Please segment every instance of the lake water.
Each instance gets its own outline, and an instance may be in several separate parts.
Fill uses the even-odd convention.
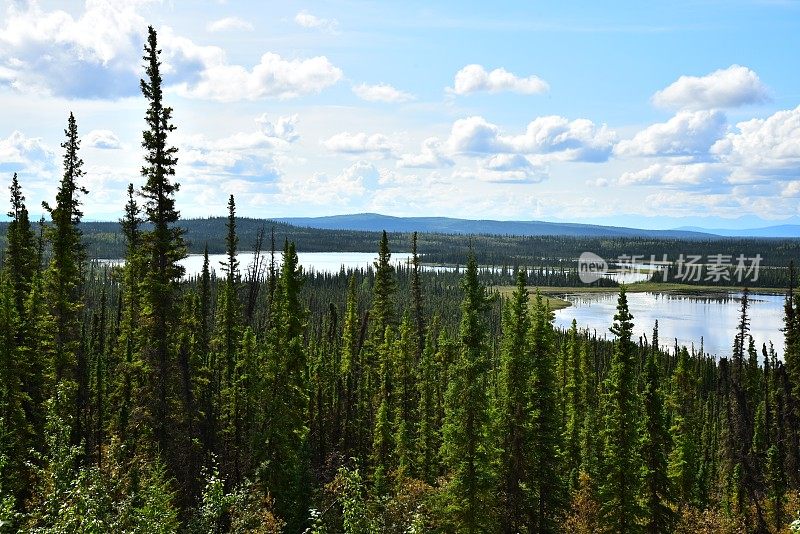
[[[627,296],[635,327],[635,342],[642,334],[651,339],[654,322],[658,319],[660,344],[671,349],[676,337],[679,344],[689,347],[693,344],[698,351],[702,337],[705,352],[719,356],[730,357],[739,317],[742,294],[737,292],[720,295],[685,295],[670,293],[646,292],[636,293],[628,292]],[[612,325],[617,303],[617,293],[587,293],[560,295],[573,305],[555,312],[555,325],[568,329],[575,318],[579,328],[597,332],[598,336],[613,337],[608,329]],[[784,340],[782,331],[784,295],[750,294],[750,332],[754,337],[761,361],[761,344],[772,342],[778,355],[782,357]]]
[[[349,269],[364,269],[372,265],[377,258],[376,252],[298,252],[298,259],[305,272],[330,273],[338,273],[342,268]],[[179,262],[185,269],[186,277],[200,275],[205,257],[201,254],[191,254]],[[221,272],[220,263],[227,260],[226,254],[209,254],[209,264],[212,271]],[[241,271],[245,272],[252,262],[253,258],[252,252],[240,252],[238,256]],[[392,263],[396,265],[409,263],[411,257],[410,253],[392,253],[391,258]],[[268,251],[262,254],[264,265],[268,268],[270,259],[270,255]],[[276,268],[279,268],[282,260],[282,255],[279,251],[275,253]],[[103,263],[112,264],[121,264],[123,260],[116,259],[112,260],[97,260]]]
[[[706,352],[722,356],[730,355],[739,313],[741,293],[703,296],[650,292],[644,293],[628,293],[629,304],[636,328],[635,340],[642,335],[651,336],[654,323],[658,319],[661,343],[671,348],[676,336],[679,343],[688,347],[693,342],[698,349],[702,337]],[[569,328],[574,317],[580,328],[594,330],[601,336],[612,337],[608,329],[612,324],[617,302],[617,293],[559,294],[573,305],[555,312],[555,324],[562,328]],[[761,344],[771,340],[780,355],[783,351],[783,295],[751,295],[751,330],[760,353]],[[299,252],[298,259],[306,272],[337,273],[342,269],[365,269],[376,260],[375,252]],[[187,276],[196,276],[202,271],[203,255],[192,254],[180,262],[185,267]],[[630,283],[646,279],[650,274],[626,272],[612,277],[622,282]],[[211,268],[221,274],[220,263],[226,256],[222,254],[211,254],[209,258]],[[409,263],[411,255],[407,253],[391,254],[394,265]],[[243,273],[252,260],[252,253],[242,252],[239,256]],[[423,266],[425,270],[445,271],[454,269],[449,266]],[[99,260],[105,263],[120,263],[122,260]],[[264,257],[265,265],[270,261],[268,252]],[[281,255],[276,253],[276,262],[280,263]]]

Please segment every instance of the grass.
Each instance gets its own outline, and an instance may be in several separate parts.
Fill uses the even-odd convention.
[[[551,311],[554,311],[566,308],[572,305],[571,302],[559,297],[545,294],[545,289],[553,289],[549,288],[543,287],[541,292],[546,305],[548,306]],[[513,286],[499,286],[495,288],[503,297],[509,298],[516,288]],[[533,304],[533,296],[534,298],[536,288],[529,288],[529,293],[531,296],[531,304]]]

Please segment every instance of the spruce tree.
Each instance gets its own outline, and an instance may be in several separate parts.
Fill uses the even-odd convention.
[[[57,191],[56,204],[52,207],[44,201],[43,206],[51,215],[52,225],[47,234],[52,246],[52,258],[46,275],[48,300],[53,323],[53,360],[52,364],[56,384],[63,379],[76,380],[75,359],[79,350],[81,297],[81,271],[84,254],[79,225],[82,214],[79,195],[89,193],[79,182],[84,173],[82,169],[83,162],[78,153],[80,146],[75,116],[71,112],[65,132],[66,140],[61,146],[65,151],[63,159],[64,172]]]
[[[610,330],[615,336],[610,372],[605,382],[604,411],[602,480],[599,490],[601,505],[601,521],[606,533],[625,534],[637,531],[640,514],[638,503],[640,468],[636,419],[637,400],[635,366],[635,346],[631,340],[633,329],[633,317],[629,310],[625,286],[621,286],[614,323]]]
[[[500,403],[498,429],[501,451],[501,490],[504,497],[504,510],[501,516],[502,528],[504,532],[518,532],[534,514],[528,479],[532,468],[531,462],[532,440],[530,391],[532,370],[531,354],[528,337],[531,326],[530,307],[525,270],[519,270],[516,287],[507,305],[503,329],[500,384]]]
[[[270,342],[272,374],[267,393],[269,400],[267,437],[265,441],[266,463],[261,467],[266,486],[276,498],[276,506],[281,516],[286,519],[290,526],[296,526],[304,513],[309,496],[307,467],[308,453],[307,445],[308,429],[308,386],[306,382],[307,354],[303,339],[306,324],[307,312],[300,300],[300,291],[304,282],[303,270],[299,264],[294,243],[285,242],[282,267],[276,289]]]
[[[667,476],[667,453],[670,443],[664,412],[664,404],[659,382],[659,371],[656,359],[658,352],[658,323],[656,322],[653,335],[653,343],[648,352],[645,370],[645,381],[643,395],[643,412],[640,432],[641,436],[640,450],[642,461],[643,516],[645,531],[649,534],[664,534],[672,532],[674,524],[674,514],[671,507],[672,501],[670,482]]]
[[[135,197],[133,184],[129,184],[127,189],[128,201],[125,207],[125,215],[119,222],[122,232],[126,239],[126,259],[124,268],[122,314],[117,350],[120,354],[118,371],[122,378],[117,383],[116,401],[118,406],[115,427],[124,446],[130,448],[135,442],[129,432],[129,424],[133,408],[133,396],[140,386],[140,377],[135,364],[139,350],[136,333],[139,325],[140,304],[141,258],[139,254],[142,221],[140,208]]]
[[[425,346],[425,320],[423,304],[422,284],[420,278],[420,257],[417,251],[417,231],[412,233],[412,242],[411,251],[412,255],[411,274],[411,300],[412,304],[415,329],[415,335],[417,342],[417,346],[416,361],[420,359]]]
[[[493,520],[489,514],[492,500],[491,491],[494,481],[491,463],[494,454],[489,431],[489,400],[487,392],[489,365],[489,352],[487,342],[487,314],[490,304],[490,298],[478,279],[477,266],[474,256],[471,252],[461,284],[463,295],[461,311],[459,354],[453,365],[446,397],[442,452],[443,458],[452,475],[448,488],[449,504],[446,511],[455,521],[457,531],[472,533],[483,531]]]
[[[17,420],[5,416],[6,425],[9,435],[22,443],[24,449],[36,448],[41,441],[39,437],[43,429],[44,422],[41,412],[44,389],[43,377],[46,364],[36,346],[35,340],[38,336],[34,318],[29,316],[28,306],[38,269],[35,233],[31,227],[23,193],[15,172],[10,188],[11,208],[7,215],[12,219],[7,226],[4,270],[0,272],[0,280],[5,289],[0,298],[9,298],[13,304],[14,313],[7,312],[4,329],[6,349],[14,355],[8,364],[14,366],[6,371],[10,373],[7,384],[15,392],[14,382],[18,381],[19,390],[12,394],[15,398],[8,406],[12,407],[19,401],[25,417],[25,428],[16,428]],[[11,456],[8,461],[16,462],[18,458]],[[8,470],[15,470],[9,466]]]
[[[418,392],[417,397],[419,401],[417,412],[419,424],[417,435],[417,463],[419,477],[424,481],[429,483],[433,482],[438,464],[439,436],[439,420],[437,412],[437,383],[440,375],[438,363],[436,360],[437,342],[439,327],[439,321],[438,316],[434,316],[429,326],[425,347],[420,362],[417,383]]]
[[[160,52],[155,31],[151,25],[148,29],[148,38],[144,48],[146,79],[141,79],[140,86],[148,105],[145,117],[147,128],[143,132],[142,146],[145,150],[145,162],[141,172],[146,181],[140,192],[144,200],[144,212],[153,229],[142,233],[142,306],[139,337],[143,342],[141,346],[143,363],[149,371],[146,383],[147,389],[142,399],[146,404],[147,425],[154,435],[154,443],[161,452],[168,455],[166,462],[168,470],[174,474],[178,472],[175,457],[178,451],[173,442],[180,437],[172,435],[173,423],[183,415],[174,413],[170,407],[177,385],[177,356],[172,334],[177,328],[178,310],[178,283],[185,270],[178,262],[185,256],[183,230],[175,225],[179,218],[179,213],[175,208],[175,194],[180,186],[173,180],[177,163],[177,148],[169,144],[168,135],[176,129],[172,122],[172,109],[163,104]]]
[[[25,312],[25,304],[33,277],[37,271],[36,258],[35,233],[31,227],[28,211],[25,205],[25,199],[16,173],[14,172],[10,188],[11,209],[7,214],[11,220],[8,225],[6,233],[7,247],[5,257],[5,269],[10,281],[15,307],[20,320],[24,322]],[[20,343],[24,342],[20,338]]]
[[[396,281],[394,277],[394,268],[391,264],[391,253],[389,247],[387,233],[383,231],[379,246],[378,260],[374,262],[375,272],[375,280],[373,290],[373,303],[370,315],[373,337],[379,344],[382,340],[387,326],[393,325],[395,313],[392,297],[396,289]]]
[[[565,456],[565,468],[569,475],[570,489],[575,491],[578,487],[581,462],[581,432],[586,408],[583,401],[583,380],[581,365],[581,359],[583,347],[577,331],[577,323],[574,319],[567,334],[567,375],[564,395],[566,403],[567,420],[564,434]]]
[[[537,291],[534,315],[530,331],[530,350],[532,366],[532,379],[530,383],[532,414],[532,460],[531,487],[536,489],[535,512],[531,519],[531,528],[539,532],[557,532],[567,501],[565,484],[559,469],[559,462],[554,460],[562,456],[562,432],[558,407],[556,375],[556,353],[553,343],[553,314],[545,304],[540,293]]]

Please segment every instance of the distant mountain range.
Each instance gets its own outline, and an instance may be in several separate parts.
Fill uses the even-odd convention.
[[[471,220],[442,217],[396,217],[370,213],[319,217],[295,217],[274,219],[296,226],[321,229],[403,232],[417,231],[422,232],[460,234],[492,234],[526,236],[553,235],[595,237],[647,237],[693,239],[706,239],[720,236],[729,237],[800,237],[800,225],[785,225],[747,230],[710,230],[694,227],[685,227],[668,230],[650,230],[625,227],[606,226],[574,223],[559,223],[536,221]]]
[[[800,237],[800,225],[778,225],[774,226],[750,229],[744,230],[718,229],[706,229],[688,226],[676,228],[678,231],[701,232],[722,236],[735,237],[742,237],[785,238],[795,238]]]

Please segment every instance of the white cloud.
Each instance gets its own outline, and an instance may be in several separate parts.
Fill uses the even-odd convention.
[[[100,149],[121,149],[121,144],[115,133],[109,130],[91,130],[84,138],[85,146]]]
[[[800,197],[800,180],[788,182],[782,189],[781,194],[782,197],[795,198]]]
[[[616,134],[604,125],[598,126],[586,119],[569,120],[559,116],[551,116],[539,117],[529,123],[524,134],[516,135],[504,135],[498,126],[490,123],[479,115],[455,121],[446,145],[453,153],[476,154],[510,153],[550,155],[550,159],[566,161],[606,161],[616,140]]]
[[[401,91],[388,84],[381,83],[374,85],[361,84],[353,86],[352,90],[358,97],[364,100],[374,102],[384,102],[397,103],[406,102],[414,99],[413,95],[409,93]]]
[[[99,0],[87,0],[82,14],[76,18],[62,10],[44,11],[36,1],[23,6],[12,2],[7,8],[4,27],[0,28],[0,83],[6,83],[23,92],[49,93],[64,97],[109,98],[134,94],[139,91],[137,74],[147,21],[136,11],[146,1],[114,2]]]
[[[305,28],[325,30],[325,31],[334,32],[338,26],[338,21],[335,19],[329,19],[318,17],[310,13],[306,10],[302,10],[295,15],[295,23]]]
[[[196,168],[204,168],[209,172],[230,174],[273,179],[282,173],[277,162],[280,154],[300,137],[295,131],[297,115],[279,116],[272,122],[265,113],[254,120],[260,126],[256,131],[240,132],[216,139],[208,139],[203,134],[177,138],[181,163]]]
[[[614,147],[614,153],[618,155],[633,156],[700,156],[707,155],[711,146],[724,134],[727,122],[723,112],[712,110],[710,111],[681,111],[666,122],[654,124],[639,132],[630,140],[622,140]]]
[[[39,173],[45,170],[51,171],[55,169],[55,154],[44,142],[41,138],[31,138],[18,131],[13,131],[6,139],[0,139],[0,172],[22,172]]]
[[[0,27],[0,84],[10,85],[19,91],[50,94],[71,98],[117,98],[139,94],[142,47],[145,41],[147,23],[137,10],[154,0],[133,0],[129,2],[112,2],[105,0],[86,0],[84,11],[76,18],[62,10],[44,11],[37,2],[20,9],[13,4],[8,7],[5,28]],[[288,59],[271,52],[264,53],[257,64],[251,68],[228,63],[224,49],[214,46],[203,46],[177,34],[168,26],[159,29],[159,45],[162,50],[163,72],[166,87],[175,87],[182,96],[223,101],[288,98],[317,93],[339,81],[344,74],[325,57]]]
[[[761,103],[770,99],[767,87],[762,83],[757,74],[748,68],[738,65],[732,65],[726,69],[720,69],[702,77],[690,76],[682,76],[666,88],[655,93],[652,99],[654,104],[660,107],[682,109],[699,109],[730,108],[744,105]]]
[[[294,177],[282,177],[277,186],[285,203],[296,203],[303,202],[325,206],[334,205],[345,205],[355,198],[362,197],[377,187],[381,178],[380,173],[376,167],[369,162],[359,161],[353,164],[334,177],[329,177],[323,173],[317,173],[312,178]]]
[[[369,135],[362,132],[352,134],[348,132],[342,132],[332,136],[322,143],[327,149],[337,153],[354,154],[379,153],[385,156],[389,156],[393,154],[396,148],[390,141],[388,137],[382,134],[375,134]]]
[[[476,177],[481,180],[495,182],[500,182],[517,183],[521,182],[534,183],[543,181],[548,176],[546,168],[540,165],[535,164],[528,158],[519,154],[496,154],[483,161],[481,167],[484,172],[477,173]]]
[[[236,30],[243,31],[254,31],[253,25],[247,21],[237,17],[226,17],[210,22],[206,28],[210,32],[219,32]]]
[[[489,72],[480,64],[471,64],[464,67],[455,74],[454,87],[448,91],[460,95],[465,95],[477,92],[487,92],[494,93],[506,91],[524,94],[539,94],[547,91],[549,87],[545,81],[535,75],[520,77],[502,68],[497,68]]]
[[[298,120],[297,114],[286,116],[280,116],[274,121],[268,120],[266,112],[260,116],[256,118],[256,123],[260,125],[263,133],[268,137],[279,139],[288,142],[293,142],[299,139],[299,135],[294,131]]]
[[[767,179],[779,179],[784,180],[800,178],[800,105],[796,109],[779,111],[765,119],[754,119],[738,123],[735,129],[729,132],[711,148],[711,153],[732,169],[731,182],[742,183]]]
[[[702,213],[706,216],[718,216],[732,218],[736,218],[749,211],[750,203],[748,199],[725,193],[696,194],[696,192],[676,191],[660,191],[646,196],[643,202],[643,206],[646,214],[656,214],[660,216],[687,216]]]
[[[670,186],[678,188],[714,188],[724,184],[729,170],[723,165],[715,163],[665,164],[657,163],[640,170],[623,173],[618,180],[619,185],[655,185]]]
[[[205,64],[196,81],[185,82],[179,86],[178,93],[184,96],[216,100],[226,102],[241,100],[255,100],[265,98],[287,99],[310,94],[315,94],[336,83],[343,77],[342,71],[336,67],[325,57],[321,56],[305,59],[285,59],[274,53],[264,53],[259,62],[251,70],[239,65],[228,64],[224,59],[224,54],[214,54],[209,62]]]
[[[452,166],[454,163],[452,159],[443,153],[443,145],[440,139],[432,137],[424,140],[419,154],[403,154],[397,163],[398,167],[413,168],[440,168]]]

